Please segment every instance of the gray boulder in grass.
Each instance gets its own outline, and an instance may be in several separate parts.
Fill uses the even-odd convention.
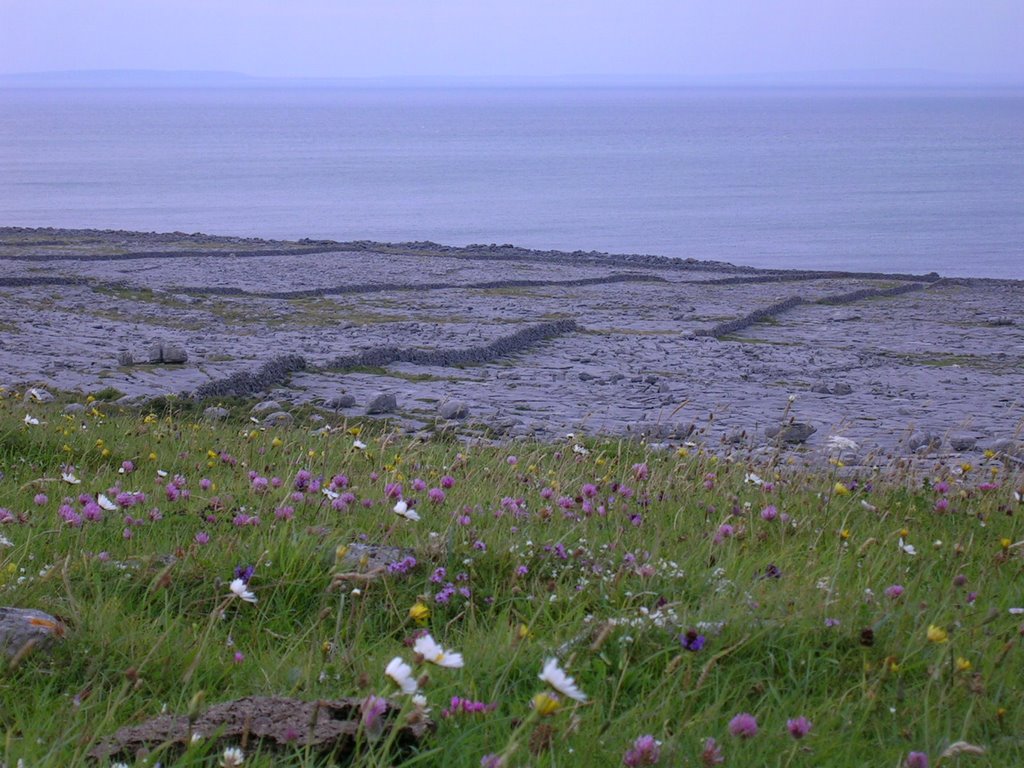
[[[0,607],[0,647],[9,662],[35,650],[48,648],[55,640],[64,637],[67,628],[60,620],[42,611],[12,607]]]

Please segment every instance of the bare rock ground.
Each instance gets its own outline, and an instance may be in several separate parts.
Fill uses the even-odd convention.
[[[921,276],[765,271],[713,262],[583,253],[535,252],[504,246],[447,247],[429,243],[393,244],[262,241],[194,235],[0,228],[0,384],[49,386],[88,392],[111,386],[133,396],[221,391],[225,380],[249,382],[249,395],[264,391],[282,404],[342,402],[342,412],[362,415],[374,397],[394,395],[394,412],[381,414],[415,430],[435,423],[446,404],[458,403],[461,429],[552,438],[578,432],[751,445],[766,445],[765,430],[791,420],[814,427],[805,444],[813,450],[837,434],[892,453],[909,453],[912,434],[938,436],[922,450],[981,450],[999,440],[1018,440],[1024,412],[1024,281],[945,280],[934,274]],[[185,362],[148,363],[153,347],[180,350]],[[252,375],[284,357],[302,362],[265,379]],[[356,360],[385,360],[383,365],[351,365]]]

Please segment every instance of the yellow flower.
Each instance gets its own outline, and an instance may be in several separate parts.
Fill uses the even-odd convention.
[[[519,640],[533,639],[535,636],[534,634],[526,624],[520,623],[517,628],[517,636]]]
[[[943,643],[948,641],[948,632],[943,628],[933,624],[930,624],[927,630],[927,638],[930,642],[937,643]]]
[[[211,449],[208,449],[207,453],[207,457],[210,459],[217,459],[219,455],[217,452]]]
[[[278,437],[274,437],[272,441],[271,442],[272,447],[279,447],[283,445],[283,441]]]
[[[850,533],[849,529],[844,529],[840,531],[840,538],[845,541],[849,538],[850,534]]]
[[[418,602],[411,606],[408,613],[410,618],[414,620],[418,624],[425,625],[430,615],[430,610],[428,606],[422,602]]]
[[[95,444],[97,448],[102,448],[104,445],[104,441],[102,438],[98,438]]]
[[[157,454],[154,452],[150,452],[148,456],[148,460],[154,463],[157,459]]]
[[[110,456],[111,452],[109,448],[103,448],[101,452],[101,455],[105,458]]]
[[[956,669],[961,672],[966,671],[971,669],[972,663],[967,659],[963,657],[958,657],[956,660]]]
[[[964,463],[960,465],[961,470],[965,473],[965,474],[970,472],[973,468],[973,466],[969,463]]]
[[[357,437],[361,434],[362,428],[359,426],[354,426],[347,429],[348,434],[353,435],[351,436]]]
[[[1007,550],[1011,545],[1013,541],[1009,538],[1002,538],[1000,542],[1002,549]]]
[[[833,489],[835,495],[842,496],[848,495],[850,492],[849,488],[844,484],[840,482],[836,482]]]
[[[533,696],[532,701],[533,708],[542,716],[550,716],[556,713],[562,705],[556,695],[545,692],[540,692]]]
[[[996,454],[994,450],[990,449],[986,449],[984,452],[984,456],[986,459],[990,459],[994,458]]]

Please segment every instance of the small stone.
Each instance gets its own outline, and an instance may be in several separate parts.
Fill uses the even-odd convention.
[[[584,382],[592,380],[598,377],[588,372],[584,371],[578,374],[579,380]]]
[[[71,403],[62,408],[62,413],[69,415],[75,415],[83,413],[87,410],[86,406],[81,403]]]
[[[227,419],[229,415],[228,409],[217,406],[212,406],[205,409],[203,413],[204,418],[211,421],[219,421]]]
[[[850,384],[843,382],[838,382],[833,386],[832,394],[838,396],[843,396],[852,394],[853,390]]]
[[[263,421],[263,425],[269,427],[283,427],[292,425],[294,422],[294,418],[290,413],[283,411],[278,411],[268,415]]]
[[[366,409],[366,413],[370,415],[392,413],[397,409],[397,400],[394,394],[386,393],[381,393],[371,399]]]
[[[340,410],[350,408],[356,405],[356,400],[354,396],[350,394],[342,394],[326,402],[326,406],[334,410]]]
[[[765,433],[768,438],[777,438],[783,442],[787,443],[796,444],[805,442],[809,437],[817,431],[815,427],[807,423],[794,422],[778,427],[771,427],[766,429]]]
[[[469,416],[470,410],[467,404],[461,401],[454,400],[444,403],[438,408],[438,413],[441,418],[449,420],[460,419],[464,419]]]
[[[118,353],[117,360],[119,366],[130,366],[134,365],[134,358],[131,352],[126,351],[122,351]]]
[[[264,413],[270,411],[280,410],[282,406],[277,400],[266,400],[256,404],[251,408],[251,413],[255,414]]]
[[[810,390],[812,393],[823,394],[832,394],[832,391],[829,387],[826,382],[817,382],[811,386]]]

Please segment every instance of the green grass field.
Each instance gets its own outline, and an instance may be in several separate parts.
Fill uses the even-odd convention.
[[[565,440],[558,445],[518,442],[499,447],[415,441],[329,415],[330,434],[310,435],[320,424],[262,431],[239,406],[232,422],[204,424],[195,409],[162,402],[160,412],[124,411],[98,400],[83,415],[62,415],[67,398],[42,406],[9,391],[0,402],[0,606],[40,609],[62,620],[67,632],[50,648],[8,655],[0,685],[0,760],[10,767],[88,765],[87,752],[118,729],[166,712],[182,714],[246,695],[278,695],[310,700],[384,695],[397,701],[399,720],[422,718],[425,705],[437,728],[416,745],[401,747],[368,716],[350,752],[324,758],[296,737],[293,749],[271,753],[252,738],[245,746],[245,766],[367,765],[468,766],[894,766],[927,754],[930,765],[1024,766],[1024,533],[1021,482],[992,457],[974,466],[948,467],[922,479],[889,474],[837,484],[836,466],[800,473],[786,465],[745,467],[702,452],[651,452],[638,443]],[[215,734],[205,734],[184,755],[154,744],[148,765],[228,764]],[[413,552],[375,577],[345,554],[351,543],[409,547]],[[464,666],[448,669],[417,659],[411,646],[425,630],[444,648],[462,653]],[[586,701],[568,698],[537,677],[549,658],[572,676]],[[401,693],[384,668],[397,656],[413,667],[424,702]],[[400,498],[421,517],[417,522],[394,512]],[[451,710],[453,696],[482,703]],[[231,584],[250,565],[248,585]]]

